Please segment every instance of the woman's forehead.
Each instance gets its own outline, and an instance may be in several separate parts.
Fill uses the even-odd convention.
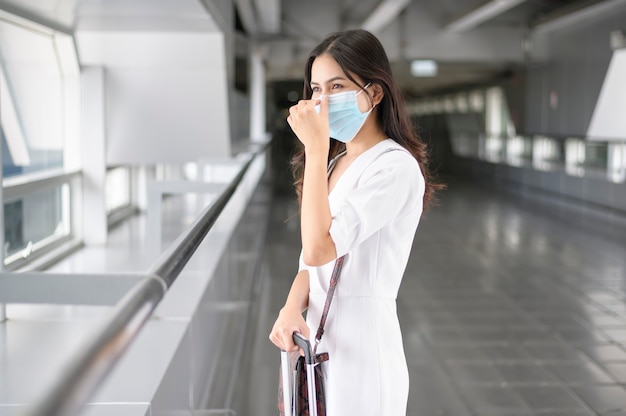
[[[327,54],[322,54],[314,59],[311,69],[311,82],[320,84],[325,83],[339,79],[343,79],[349,82],[352,82],[333,57]],[[353,78],[358,80],[358,77],[352,75]]]

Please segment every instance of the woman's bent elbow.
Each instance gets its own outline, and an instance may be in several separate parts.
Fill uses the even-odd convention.
[[[336,253],[334,249],[330,250],[303,250],[303,260],[306,265],[315,267],[324,265],[336,258]]]

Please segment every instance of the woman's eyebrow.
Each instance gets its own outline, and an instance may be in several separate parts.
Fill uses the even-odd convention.
[[[334,77],[326,81],[325,83],[330,83],[337,80],[346,80],[346,78],[339,76],[335,77]],[[311,81],[311,85],[318,85],[320,84],[314,81]]]

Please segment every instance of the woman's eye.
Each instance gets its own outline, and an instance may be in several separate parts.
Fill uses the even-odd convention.
[[[320,88],[318,87],[312,87],[312,92],[317,93],[321,92],[320,91]]]
[[[338,84],[334,84],[332,87],[332,89],[337,89],[342,88],[342,85]]]

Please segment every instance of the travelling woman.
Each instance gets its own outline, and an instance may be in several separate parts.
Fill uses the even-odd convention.
[[[415,135],[398,87],[394,81],[385,51],[376,37],[364,30],[351,30],[330,35],[309,56],[305,70],[304,100],[291,107],[288,122],[304,148],[293,160],[296,190],[300,204],[302,251],[299,270],[270,335],[271,342],[284,350],[293,351],[292,332],[299,332],[309,338],[313,337],[319,323],[335,259],[346,256],[318,352],[328,351],[330,359],[322,364],[325,377],[327,416],[363,415],[390,416],[405,415],[409,388],[408,372],[396,310],[396,297],[409,256],[415,232],[423,210],[432,200],[434,191],[441,186],[432,183],[428,171],[426,146]]]

